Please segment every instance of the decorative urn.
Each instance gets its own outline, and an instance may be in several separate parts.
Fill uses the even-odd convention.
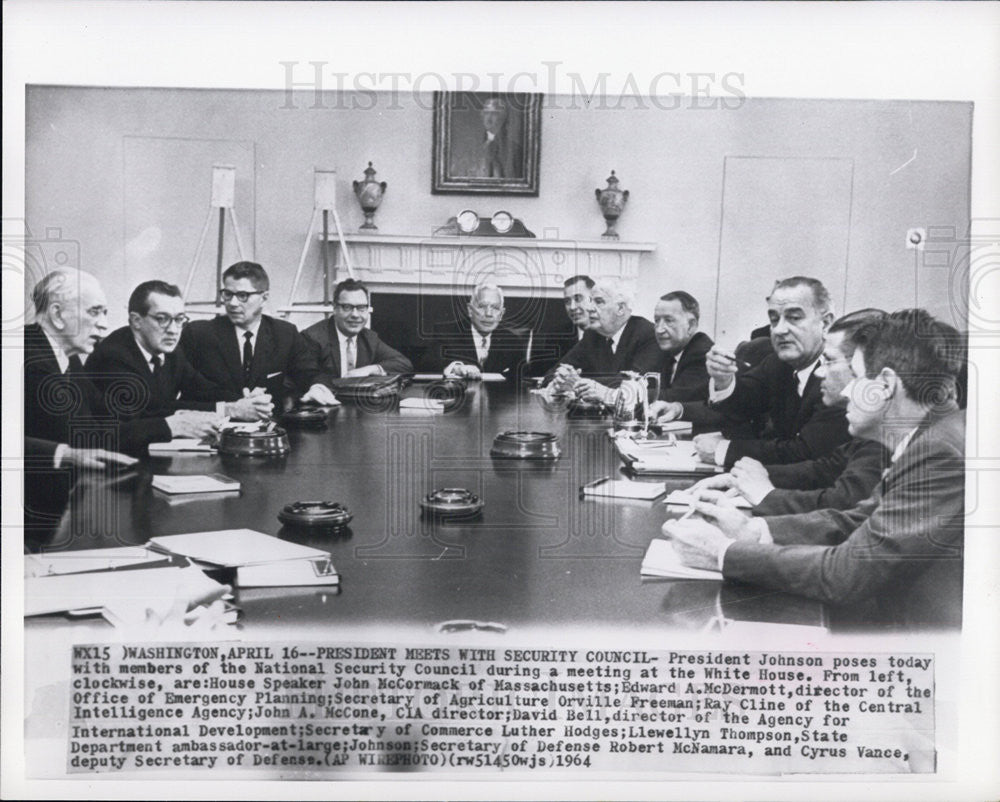
[[[375,180],[376,171],[370,161],[364,172],[365,177],[364,181],[353,181],[353,189],[365,216],[365,223],[359,228],[363,231],[377,231],[378,227],[374,224],[374,215],[381,203],[388,184],[384,181],[380,182]]]
[[[602,234],[602,239],[619,240],[619,235],[615,229],[615,224],[624,209],[629,197],[629,191],[619,189],[619,181],[613,169],[610,176],[606,179],[608,186],[603,189],[596,189],[595,194],[607,224],[606,231]]]

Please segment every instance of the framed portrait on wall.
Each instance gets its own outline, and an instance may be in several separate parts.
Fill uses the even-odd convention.
[[[537,196],[539,191],[540,115],[542,95],[529,93],[436,92],[434,100],[432,180],[432,194],[522,195]]]

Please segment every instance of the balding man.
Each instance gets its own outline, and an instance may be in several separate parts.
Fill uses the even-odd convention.
[[[653,323],[632,313],[633,301],[632,293],[624,282],[616,278],[603,278],[596,281],[591,291],[588,310],[589,326],[578,344],[569,351],[550,375],[554,388],[558,390],[573,390],[579,397],[603,400],[607,393],[607,386],[618,383],[620,371],[659,372],[661,357]]]
[[[82,373],[81,355],[90,354],[107,329],[107,300],[95,276],[81,271],[64,269],[46,275],[32,290],[36,321],[26,326],[24,332],[24,402],[26,527],[31,530],[52,523],[51,518],[61,512],[74,477],[65,468],[102,468],[112,465],[131,465],[137,460],[118,452],[124,449],[120,433],[104,424],[95,432],[94,407],[100,396]],[[95,434],[104,447],[95,447]]]
[[[435,326],[432,340],[425,352],[424,368],[429,371],[442,371],[443,375],[478,380],[485,373],[498,373],[512,379],[527,357],[527,338],[501,325],[505,312],[503,291],[496,284],[484,283],[475,288],[467,305],[468,321],[446,322]]]

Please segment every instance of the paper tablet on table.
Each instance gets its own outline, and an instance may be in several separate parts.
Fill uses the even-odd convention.
[[[212,445],[196,439],[177,438],[167,442],[149,444],[148,450],[151,455],[159,453],[197,452],[206,453],[215,453],[216,448]]]
[[[215,493],[225,491],[238,491],[241,486],[239,481],[221,474],[209,474],[205,475],[153,475],[152,487],[163,492],[170,494],[201,493]]]
[[[182,555],[201,562],[222,566],[244,566],[285,560],[329,558],[329,553],[249,529],[232,529],[153,537],[150,541],[151,546],[165,552]]]
[[[584,495],[611,498],[652,500],[665,493],[665,484],[660,482],[638,482],[627,480],[613,480],[605,478],[582,486],[581,491]]]
[[[686,490],[673,490],[664,501],[665,504],[673,506],[690,507],[695,499],[694,495],[690,492]],[[752,506],[748,500],[741,496],[728,496],[727,498],[737,509],[751,509],[753,505]]]
[[[650,543],[641,565],[641,574],[645,576],[660,577],[676,579],[700,579],[721,581],[724,577],[720,571],[694,568],[685,565],[675,550],[672,541],[662,538],[654,538]]]

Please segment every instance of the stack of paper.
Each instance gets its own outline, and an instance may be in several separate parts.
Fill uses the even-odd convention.
[[[241,486],[239,481],[221,474],[209,474],[205,475],[153,475],[152,487],[163,492],[170,494],[205,493],[216,493],[228,491],[239,491]]]
[[[24,577],[32,577],[111,570],[133,566],[142,565],[149,567],[153,564],[164,566],[169,564],[169,558],[161,553],[153,551],[144,546],[117,547],[37,554],[26,554],[24,558]]]
[[[642,576],[663,577],[677,579],[701,579],[722,581],[723,577],[720,571],[692,568],[685,565],[675,550],[672,541],[661,538],[654,538],[650,543],[641,566],[641,572]]]
[[[197,453],[216,453],[216,448],[212,445],[197,439],[177,438],[167,442],[153,443],[149,444],[148,449],[150,455],[186,453],[190,452]]]
[[[616,438],[614,442],[621,458],[631,470],[638,474],[669,474],[714,473],[721,472],[722,468],[702,462],[698,457],[692,441],[637,441],[626,438]]]
[[[162,552],[186,556],[198,562],[215,566],[237,568],[237,584],[243,587],[268,587],[326,585],[334,585],[340,582],[329,553],[248,529],[234,529],[155,537],[150,540],[151,547]]]
[[[688,490],[673,490],[663,502],[668,505],[683,507],[690,507],[695,500],[695,496]],[[740,509],[750,509],[753,507],[748,500],[741,496],[729,496],[728,499],[734,506]]]

